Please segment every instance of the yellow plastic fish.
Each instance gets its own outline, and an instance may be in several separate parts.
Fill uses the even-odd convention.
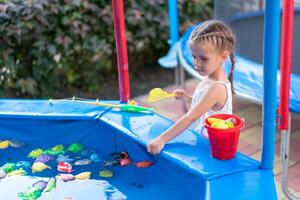
[[[19,176],[26,175],[27,172],[21,168],[20,169],[12,171],[7,174],[8,177],[13,176]]]
[[[86,180],[90,179],[91,173],[92,172],[83,172],[77,175],[75,175],[75,179],[78,180]]]
[[[221,121],[221,119],[209,117],[210,118],[207,118],[208,123],[212,124],[216,122],[217,121]]]
[[[113,172],[108,170],[103,170],[99,171],[99,176],[106,178],[110,178],[113,177]]]
[[[52,168],[44,163],[40,162],[35,162],[32,167],[32,173],[39,172],[40,172],[46,169],[50,169]]]
[[[3,140],[5,141],[1,141],[0,144],[0,149],[4,149],[9,147],[10,143],[10,141],[8,140]]]

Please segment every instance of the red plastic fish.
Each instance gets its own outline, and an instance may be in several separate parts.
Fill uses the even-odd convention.
[[[121,166],[125,166],[131,164],[132,161],[128,158],[124,158],[120,160],[120,164]]]
[[[57,170],[61,172],[64,172],[69,173],[75,170],[72,170],[72,165],[70,163],[66,162],[59,162],[57,166]]]
[[[141,168],[145,168],[150,166],[154,164],[153,163],[149,161],[143,161],[135,163],[136,167]]]

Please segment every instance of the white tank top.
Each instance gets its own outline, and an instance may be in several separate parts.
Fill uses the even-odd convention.
[[[190,128],[201,134],[204,127],[204,120],[209,116],[215,114],[232,114],[232,97],[231,84],[230,82],[226,83],[222,81],[215,81],[211,83],[210,83],[203,87],[200,86],[202,85],[198,85],[193,94],[191,105],[191,108],[195,106],[200,99],[205,88],[210,85],[213,84],[219,83],[224,85],[226,86],[227,98],[226,102],[222,108],[220,110],[216,111],[210,110],[206,113],[204,114],[191,125]]]

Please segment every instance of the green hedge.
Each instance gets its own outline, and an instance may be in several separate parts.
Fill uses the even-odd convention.
[[[80,91],[93,92],[99,90],[102,83],[116,75],[116,62],[111,1],[99,0],[12,0],[0,1],[0,49],[1,53],[0,62],[0,96],[6,96],[8,91],[14,96],[31,97],[48,97],[59,91]],[[167,0],[131,0],[125,2],[125,8],[127,35],[127,42],[129,58],[130,72],[135,74],[144,67],[152,67],[156,64],[156,60],[167,52],[168,48],[167,42],[169,29],[167,7]],[[178,0],[178,7],[180,15],[181,30],[194,22],[210,17],[212,4],[210,0],[195,0],[191,1]]]

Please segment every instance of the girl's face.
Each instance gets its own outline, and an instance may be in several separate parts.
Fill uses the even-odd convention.
[[[193,60],[193,63],[196,71],[201,75],[206,76],[211,74],[216,71],[219,67],[223,67],[222,66],[226,60],[228,55],[228,51],[221,52],[217,51],[215,45],[214,45],[209,42],[197,42],[195,43],[190,43],[190,48]]]

